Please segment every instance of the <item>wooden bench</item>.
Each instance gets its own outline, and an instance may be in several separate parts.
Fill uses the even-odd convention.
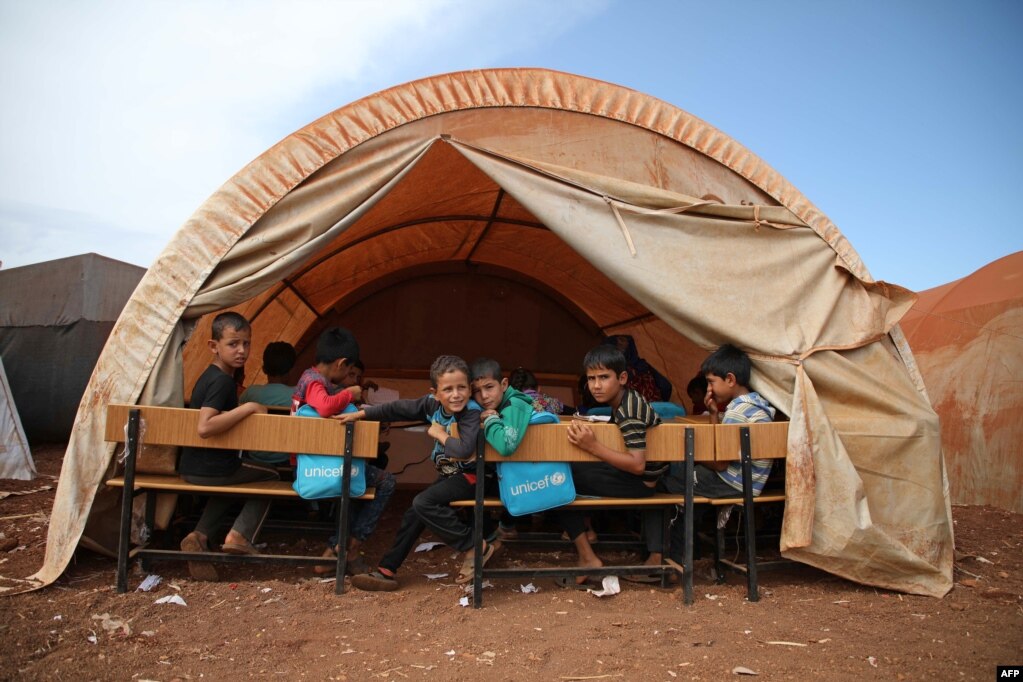
[[[141,444],[217,448],[231,450],[257,450],[288,453],[298,452],[342,457],[343,492],[338,506],[337,529],[340,550],[336,559],[337,577],[335,590],[338,595],[344,591],[344,573],[347,561],[349,492],[352,458],[373,459],[377,454],[379,423],[365,421],[344,425],[335,420],[273,415],[251,415],[223,434],[203,439],[198,436],[199,410],[137,405],[108,405],[106,418],[105,441],[125,444],[124,475],[105,481],[108,486],[123,488],[117,567],[117,592],[126,592],[133,498],[140,494],[146,495],[146,525],[152,527],[156,494],[169,492],[199,495],[224,495],[248,498],[299,498],[288,481],[268,481],[226,486],[196,486],[175,475],[137,474],[135,468]],[[235,555],[215,552],[203,553],[150,549],[144,544],[130,553],[143,559],[197,560],[234,563],[258,562],[295,565],[328,564],[334,560],[320,556],[258,555]],[[356,499],[373,499],[373,489],[367,489],[366,494]]]
[[[549,568],[494,568],[482,566],[483,516],[485,508],[502,506],[500,500],[495,498],[486,499],[484,493],[484,467],[486,463],[507,462],[541,462],[545,461],[592,462],[600,460],[570,444],[567,437],[568,423],[535,425],[530,428],[512,455],[504,457],[486,443],[481,434],[478,444],[476,499],[454,502],[455,507],[474,507],[475,558],[473,589],[473,601],[476,608],[482,607],[482,583],[486,577],[562,577],[652,574],[660,574],[663,582],[670,573],[680,573],[691,603],[692,566],[679,565],[669,559],[658,567],[642,564],[593,568],[571,567]],[[712,461],[714,457],[714,427],[710,425],[686,425],[668,423],[647,430],[647,461],[682,462],[688,449],[695,461]],[[675,506],[686,503],[683,496],[658,493],[646,498],[578,498],[566,508],[659,509],[662,514],[662,531],[666,540],[669,515]],[[607,423],[591,423],[591,427],[598,442],[615,449],[624,450],[624,442],[617,426]]]
[[[594,457],[571,445],[567,439],[567,424],[531,426],[514,454],[505,458],[486,443],[481,434],[478,445],[476,499],[453,502],[454,507],[474,507],[476,560],[473,583],[474,607],[482,607],[482,582],[487,577],[542,577],[623,575],[660,573],[663,579],[669,572],[681,573],[684,604],[693,604],[693,508],[695,504],[724,505],[740,504],[752,510],[754,503],[784,501],[784,494],[753,497],[751,485],[751,459],[784,459],[787,451],[787,423],[736,425],[716,425],[686,422],[667,422],[647,431],[647,461],[684,461],[686,488],[683,496],[660,493],[648,498],[579,498],[566,507],[599,508],[660,508],[664,515],[662,525],[667,536],[667,515],[676,504],[684,507],[685,541],[682,567],[666,557],[661,567],[653,567],[643,564],[626,566],[505,569],[489,568],[481,566],[484,509],[502,507],[501,499],[484,497],[484,463],[524,461],[599,461]],[[697,462],[738,460],[743,466],[745,489],[742,497],[720,498],[696,497],[693,491],[693,468]],[[758,601],[753,513],[746,513],[746,534],[748,595],[751,601]],[[615,424],[590,424],[599,442],[621,451],[625,445]]]
[[[763,503],[785,502],[784,491],[765,489],[761,495],[754,497],[752,493],[752,459],[784,460],[787,456],[788,422],[747,424],[720,424],[715,426],[715,459],[719,462],[733,462],[738,460],[742,468],[743,488],[742,496],[723,498],[704,498],[708,504],[715,506],[735,505],[744,507],[743,525],[746,559],[745,564],[722,559],[721,552],[724,545],[724,528],[716,527],[715,542],[715,570],[720,582],[724,580],[723,565],[747,575],[747,597],[752,603],[759,600],[757,576],[755,518],[754,505]],[[691,520],[687,520],[687,538],[693,538]],[[690,550],[693,542],[687,542]]]

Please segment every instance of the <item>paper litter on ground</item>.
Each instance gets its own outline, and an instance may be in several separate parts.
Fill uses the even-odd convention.
[[[424,542],[415,547],[415,552],[422,552],[429,551],[437,547],[445,545],[441,542]]]
[[[162,582],[162,577],[155,574],[150,574],[136,589],[136,591],[150,592],[150,591]]]
[[[605,576],[602,580],[602,590],[588,589],[587,591],[595,596],[600,597],[611,596],[620,593],[621,589],[618,577],[613,575],[611,576]]]
[[[169,595],[161,598],[155,601],[156,604],[169,604],[167,603],[177,604],[183,606],[187,606],[186,602],[179,595],[175,594],[176,595]]]

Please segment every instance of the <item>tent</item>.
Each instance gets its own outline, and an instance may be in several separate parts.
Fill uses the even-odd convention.
[[[917,303],[901,323],[915,355],[931,399],[940,418],[943,449],[948,464],[952,502],[963,504],[985,504],[1023,513],[1019,483],[1023,470],[1019,453],[1023,430],[1019,417],[1023,408],[1023,252],[1017,252],[987,265],[967,277],[920,293]]]
[[[12,395],[2,360],[0,358],[0,479],[33,480],[37,474],[27,440]]]
[[[143,268],[91,253],[0,271],[0,355],[5,361],[11,388],[29,442],[65,442],[70,435],[81,398],[100,353],[123,307],[145,272]]]
[[[854,250],[827,217],[765,163],[718,130],[679,109],[633,90],[568,74],[535,69],[497,69],[442,75],[394,87],[340,108],[277,143],[214,193],[175,235],[125,307],[100,358],[79,411],[55,501],[44,564],[33,578],[43,585],[59,576],[79,542],[94,496],[111,466],[111,448],[103,448],[104,404],[114,401],[181,406],[187,379],[207,360],[193,350],[204,340],[211,313],[232,307],[254,320],[256,357],[269,341],[286,340],[304,347],[322,326],[385,289],[434,272],[471,278],[483,273],[534,287],[598,329],[634,335],[642,355],[667,359],[661,369],[682,387],[695,366],[691,358],[729,340],[748,350],[755,363],[754,386],[791,418],[786,509],[780,548],[787,556],[863,583],[940,597],[952,586],[952,524],[936,416],[925,397],[923,383],[897,322],[913,303],[911,291],[872,279]],[[417,345],[478,334],[477,314],[495,325],[487,340],[509,333],[542,351],[559,346],[531,321],[487,318],[498,299],[481,295],[476,300],[437,298],[411,311],[414,323],[394,323],[394,309],[378,308],[368,321],[413,333]],[[483,344],[467,355],[488,353]]]

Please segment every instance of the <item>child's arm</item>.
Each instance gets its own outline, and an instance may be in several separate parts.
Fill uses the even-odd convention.
[[[203,406],[200,410],[197,432],[201,438],[207,438],[227,431],[251,414],[267,414],[266,406],[254,402],[244,403],[229,411],[222,412],[213,407]]]
[[[587,425],[577,422],[570,422],[568,429],[568,438],[569,442],[618,469],[637,475],[642,475],[645,470],[645,449],[628,449],[624,452],[614,450],[597,441],[591,428]]]
[[[483,430],[488,443],[503,456],[511,455],[515,451],[525,434],[532,414],[532,404],[524,401],[513,400],[500,414],[492,410],[488,410],[483,418]]]
[[[341,414],[334,417],[343,423],[364,419],[383,422],[428,420],[429,413],[427,404],[428,396],[417,399],[407,399],[397,400],[377,406],[371,406],[359,411]]]
[[[459,438],[451,437],[445,430],[441,438],[436,438],[444,447],[444,455],[450,459],[465,460],[474,456],[476,449],[476,443],[480,427],[480,411],[466,407],[457,415],[457,422],[459,433]],[[444,428],[436,422],[431,428],[430,434],[434,435],[434,427]]]
[[[347,388],[333,395],[329,394],[323,384],[314,381],[306,388],[306,403],[313,407],[321,417],[328,417],[336,415],[343,411],[348,405],[361,396],[361,389],[355,386]]]

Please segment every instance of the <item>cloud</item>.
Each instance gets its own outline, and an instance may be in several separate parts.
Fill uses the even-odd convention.
[[[505,55],[549,39],[602,8],[600,3],[485,2],[466,3],[453,0],[321,1],[283,3],[271,0],[245,2],[54,2],[0,3],[0,84],[7,104],[0,111],[0,256],[7,267],[79,253],[70,247],[110,254],[111,240],[101,234],[115,232],[124,238],[122,258],[147,266],[174,232],[206,198],[237,171],[284,136],[345,103],[405,80],[447,70],[484,67]],[[34,236],[36,246],[19,240]]]

